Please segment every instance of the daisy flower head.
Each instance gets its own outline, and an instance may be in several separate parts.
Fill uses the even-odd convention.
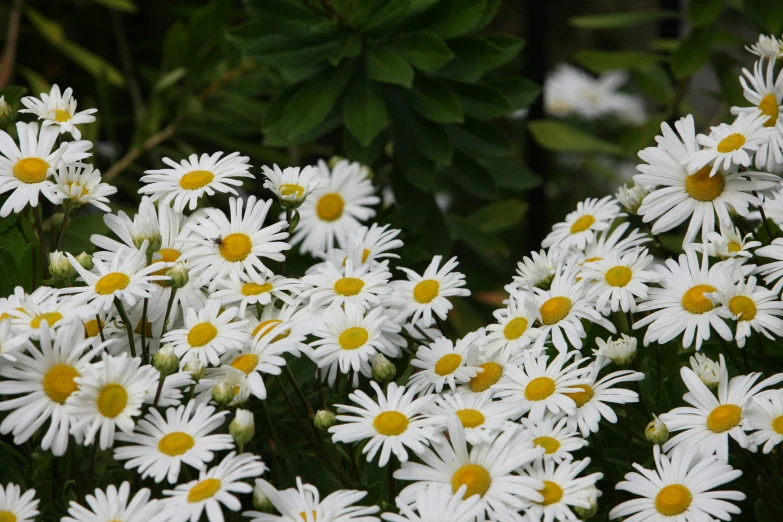
[[[78,141],[61,144],[56,150],[52,151],[59,134],[56,128],[47,125],[40,128],[37,123],[29,123],[17,122],[16,127],[19,140],[19,147],[5,131],[0,131],[0,194],[13,191],[0,208],[0,217],[7,217],[11,212],[20,213],[28,204],[32,207],[37,207],[40,193],[54,204],[62,203],[63,195],[56,185],[50,178],[61,162],[68,165],[90,156],[87,152],[93,145],[87,141]]]
[[[773,35],[766,35],[760,34],[757,42],[749,47],[745,47],[746,50],[762,58],[774,61],[774,60],[783,55],[783,43]]]
[[[94,234],[90,236],[90,241],[101,250],[93,256],[104,261],[110,260],[115,253],[126,248],[132,250],[139,250],[144,242],[147,241],[149,249],[156,253],[161,253],[159,257],[167,262],[176,261],[180,255],[162,255],[163,229],[180,228],[184,216],[164,206],[157,207],[149,197],[143,196],[137,211],[131,219],[122,209],[115,214],[107,214],[103,216],[103,220],[106,225],[120,241],[100,234]],[[172,245],[170,240],[166,246],[171,249]]]
[[[254,511],[248,511],[242,514],[254,522],[378,522],[378,518],[373,516],[378,510],[378,506],[363,506],[355,504],[366,496],[368,492],[356,490],[337,490],[321,500],[317,487],[310,484],[303,484],[301,478],[296,477],[296,488],[278,490],[264,479],[255,479],[255,491],[267,498],[274,508],[277,514]]]
[[[450,485],[454,494],[466,485],[464,497],[479,496],[481,509],[479,520],[487,513],[508,514],[508,510],[519,511],[533,501],[542,501],[543,497],[538,491],[544,487],[543,481],[518,475],[516,470],[542,456],[544,449],[534,446],[528,433],[515,426],[511,426],[497,435],[491,442],[475,445],[469,451],[464,431],[455,415],[448,422],[448,438],[444,437],[425,450],[420,457],[421,462],[403,462],[400,469],[394,472],[394,479],[414,481],[400,492],[397,503],[412,503],[419,492],[440,484]]]
[[[209,299],[203,309],[197,310],[190,308],[184,318],[184,328],[169,331],[163,336],[162,343],[172,343],[183,367],[191,358],[198,357],[205,366],[211,364],[215,366],[219,365],[219,356],[231,350],[240,350],[250,339],[245,329],[246,320],[234,321],[238,314],[238,308],[231,308],[221,311],[220,301],[215,299]]]
[[[456,492],[452,492],[452,486],[438,483],[417,492],[410,503],[399,502],[397,506],[401,513],[382,513],[381,518],[388,522],[431,522],[439,520],[454,522],[472,522],[479,516],[482,509],[479,495],[474,495],[468,498],[464,498],[464,494],[467,489],[467,485],[462,485]]]
[[[453,392],[459,384],[467,383],[479,373],[483,371],[477,364],[480,351],[479,344],[484,334],[483,329],[470,333],[455,343],[445,337],[441,336],[427,346],[420,346],[410,364],[421,370],[412,374],[407,384],[418,393],[424,395],[432,392],[439,393],[447,386]]]
[[[755,384],[762,374],[756,373],[736,376],[729,381],[723,354],[720,358],[721,373],[716,397],[690,368],[684,367],[680,369],[681,377],[688,390],[682,399],[691,406],[676,408],[660,416],[661,421],[666,425],[670,432],[681,432],[667,441],[663,449],[667,452],[675,447],[696,448],[705,454],[716,454],[719,459],[727,461],[729,453],[729,436],[743,448],[748,447],[749,441],[746,432],[748,425],[745,415],[745,409],[750,399],[766,388],[783,381],[783,374],[778,374]]]
[[[90,306],[73,306],[67,299],[63,299],[57,291],[40,292],[35,295],[26,295],[19,302],[17,307],[6,313],[11,317],[15,333],[27,335],[32,339],[37,339],[41,325],[45,322],[54,330],[58,330],[69,323],[75,321],[80,322],[95,316],[96,310]]]
[[[403,242],[398,237],[402,230],[390,228],[389,224],[381,226],[376,223],[372,223],[370,227],[363,226],[351,236],[346,246],[347,250],[352,253],[354,258],[359,258],[362,263],[374,263],[381,259],[386,259],[390,258],[399,259],[400,256],[390,251],[403,247]]]
[[[375,216],[376,212],[370,207],[379,203],[381,199],[374,195],[374,188],[367,176],[366,170],[357,162],[350,163],[346,160],[339,160],[331,170],[324,160],[318,160],[318,172],[329,180],[329,185],[324,185],[314,191],[299,208],[300,221],[293,235],[292,244],[296,245],[301,243],[300,252],[313,254],[326,251],[336,245],[344,247],[350,236],[361,228],[361,223]]]
[[[483,354],[489,357],[499,352],[507,352],[511,355],[517,355],[530,346],[538,337],[539,329],[533,326],[539,315],[537,309],[530,304],[528,294],[519,291],[509,296],[506,308],[496,310],[492,313],[498,322],[486,327],[486,336],[482,342]]]
[[[636,214],[644,199],[652,190],[653,188],[635,183],[630,187],[626,184],[620,187],[615,195],[615,197],[621,205],[629,214],[636,215]]]
[[[281,369],[287,363],[282,354],[290,351],[284,343],[274,341],[279,334],[272,331],[271,335],[265,335],[255,338],[238,352],[234,351],[228,352],[222,357],[222,366],[215,369],[208,369],[207,374],[209,378],[221,380],[226,376],[226,367],[243,372],[247,377],[247,384],[251,394],[262,400],[266,399],[267,393],[263,375],[280,375]]]
[[[21,487],[13,483],[9,483],[4,487],[0,483],[0,513],[8,516],[5,518],[11,522],[34,522],[39,514],[37,508],[39,500],[35,498],[36,492],[34,489],[29,489],[22,493]]]
[[[579,476],[590,463],[590,458],[578,461],[565,460],[557,463],[554,459],[537,459],[531,463],[524,466],[521,475],[543,482],[543,488],[536,490],[544,499],[530,502],[526,510],[526,516],[528,521],[553,520],[579,520],[570,508],[575,507],[589,509],[596,495],[595,483],[603,477],[603,473],[594,473],[584,476]]]
[[[725,367],[707,357],[706,355],[697,352],[688,360],[693,371],[699,378],[710,390],[714,390],[718,387],[722,374],[726,369]]]
[[[636,463],[632,464],[636,471],[625,474],[625,480],[617,484],[616,489],[629,492],[637,497],[620,504],[609,512],[609,519],[623,517],[627,520],[655,522],[670,520],[685,521],[730,520],[732,515],[740,514],[741,510],[729,501],[739,502],[745,499],[745,494],[738,491],[713,490],[742,476],[742,471],[733,469],[728,463],[694,448],[684,451],[675,451],[666,455],[661,453],[660,446],[654,445],[653,450],[655,469],[649,470]]]
[[[520,419],[521,424],[530,431],[534,445],[544,448],[543,459],[558,462],[569,461],[573,459],[572,453],[588,445],[588,441],[580,436],[576,429],[567,424],[567,419],[564,415],[557,418],[550,416],[545,416],[541,421],[533,422],[526,418]]]
[[[402,462],[406,462],[408,458],[407,448],[420,455],[424,452],[427,445],[437,438],[432,421],[423,412],[433,399],[428,396],[415,399],[415,391],[389,382],[385,394],[375,381],[369,381],[377,396],[377,401],[373,400],[361,390],[356,390],[348,396],[353,405],[338,405],[337,424],[329,428],[333,442],[353,442],[369,439],[362,452],[367,455],[368,462],[372,461],[380,450],[378,466],[386,466],[392,453]]]
[[[586,359],[578,359],[568,364],[579,352],[560,352],[549,363],[549,355],[534,356],[526,350],[523,354],[523,364],[519,368],[511,365],[504,368],[504,377],[492,387],[496,390],[495,397],[515,412],[514,418],[527,414],[527,418],[534,422],[542,420],[548,412],[553,415],[566,414],[571,415],[576,413],[577,406],[575,400],[570,396],[585,391],[579,385],[589,384],[589,380],[583,377],[584,370],[577,367]]]
[[[391,293],[392,289],[388,282],[391,277],[386,261],[373,265],[367,264],[355,265],[353,259],[347,259],[343,266],[339,267],[329,263],[324,263],[318,267],[316,272],[302,277],[302,282],[311,287],[303,293],[303,297],[309,298],[311,308],[316,309],[330,307],[337,307],[349,303],[354,304],[363,309],[367,309],[381,304],[381,298]]]
[[[256,342],[263,338],[268,338],[269,344],[275,344],[277,349],[299,357],[299,349],[306,340],[306,337],[312,333],[313,327],[319,324],[320,318],[315,319],[309,310],[301,306],[302,302],[299,298],[292,305],[284,302],[278,308],[277,303],[273,302],[263,308],[261,315],[257,318],[250,313],[245,317],[248,322],[246,330]]]
[[[565,221],[554,225],[552,230],[542,242],[543,248],[557,247],[566,249],[573,248],[584,251],[586,245],[594,241],[596,232],[608,229],[612,221],[617,217],[621,215],[620,208],[616,200],[609,195],[601,199],[591,198],[577,204],[577,209],[566,216]]]
[[[768,454],[783,441],[783,390],[771,390],[754,398],[745,413],[749,429],[755,430],[749,437],[750,446],[763,446],[762,450],[764,454]]]
[[[344,307],[332,307],[323,312],[322,319],[319,326],[315,327],[312,333],[317,339],[311,342],[309,348],[304,348],[305,352],[319,367],[324,369],[324,377],[331,387],[337,376],[338,372],[347,375],[353,372],[353,385],[357,387],[360,373],[368,378],[372,376],[372,358],[379,353],[389,357],[396,358],[400,356],[400,347],[406,343],[399,335],[389,336],[401,332],[401,327],[390,320],[382,307],[377,307],[367,311],[357,304],[346,302]]]
[[[433,257],[432,261],[421,276],[408,268],[400,267],[408,276],[408,281],[395,281],[391,283],[394,289],[389,303],[401,309],[398,320],[402,321],[412,316],[411,322],[416,323],[422,318],[424,326],[429,326],[434,323],[433,313],[440,319],[445,320],[452,307],[448,297],[471,295],[469,290],[465,288],[465,276],[461,273],[452,271],[459,265],[456,256],[452,258],[439,268],[443,257],[438,255]]]
[[[239,155],[238,151],[221,158],[223,152],[217,152],[212,155],[204,154],[200,156],[193,154],[179,164],[167,157],[161,160],[171,168],[147,170],[141,180],[146,185],[139,189],[139,194],[147,194],[155,201],[160,201],[163,206],[171,206],[180,213],[187,207],[191,210],[195,210],[199,199],[204,195],[213,196],[217,193],[228,193],[238,195],[234,187],[242,186],[242,182],[239,178],[255,178],[250,172],[249,157]]]
[[[619,366],[625,366],[633,362],[637,354],[637,344],[638,342],[636,338],[622,333],[618,338],[614,340],[610,337],[605,340],[595,337],[595,343],[599,350],[592,350],[595,357],[601,356],[611,361]]]
[[[69,165],[60,164],[54,174],[55,181],[63,197],[63,206],[70,208],[77,208],[89,204],[105,212],[110,212],[108,196],[117,193],[117,188],[101,181],[101,174],[99,170],[94,169],[92,165],[79,163]]]
[[[235,306],[239,302],[239,316],[244,317],[248,306],[256,305],[265,306],[270,304],[274,298],[292,305],[296,300],[294,296],[298,296],[303,286],[299,280],[276,275],[267,278],[256,273],[236,272],[230,272],[227,277],[217,281],[218,290],[211,293],[210,298],[219,300],[224,307]]]
[[[221,504],[233,512],[241,510],[241,502],[234,494],[246,494],[252,492],[253,488],[243,480],[260,476],[268,469],[258,456],[248,453],[237,454],[231,451],[217,466],[199,472],[199,479],[177,485],[174,490],[165,490],[164,495],[168,496],[160,502],[160,519],[170,522],[197,522],[205,511],[209,520],[216,522],[223,520]]]
[[[124,481],[119,488],[112,484],[108,485],[105,491],[97,488],[93,494],[86,495],[85,500],[90,509],[71,500],[68,511],[69,516],[61,518],[61,522],[90,522],[122,520],[124,522],[145,522],[153,519],[160,509],[160,500],[150,500],[150,489],[142,488],[131,498],[130,482]]]
[[[647,248],[638,248],[623,255],[611,251],[604,259],[585,263],[579,276],[583,279],[587,287],[586,297],[595,302],[595,306],[599,311],[610,310],[614,312],[621,311],[627,313],[636,311],[637,306],[636,301],[647,297],[648,283],[658,282],[659,276],[656,272],[646,269],[653,261],[653,256],[648,254]]]
[[[94,347],[91,339],[84,339],[84,329],[80,323],[73,322],[55,334],[47,325],[41,325],[38,346],[28,345],[26,353],[15,353],[15,362],[0,364],[0,375],[6,380],[0,381],[0,395],[17,396],[0,402],[0,411],[8,412],[0,425],[0,434],[13,434],[15,444],[20,445],[29,439],[50,419],[49,425],[40,443],[43,450],[51,449],[55,456],[63,455],[68,445],[70,430],[74,421],[65,402],[81,388],[77,379],[89,372],[91,359],[105,347],[105,342]]]
[[[230,209],[229,216],[214,208],[205,208],[203,214],[189,221],[188,226],[198,238],[198,245],[188,249],[181,258],[189,261],[191,272],[206,281],[210,281],[209,292],[214,291],[218,280],[231,273],[245,272],[270,277],[274,274],[260,258],[265,258],[280,262],[286,258],[282,252],[292,247],[284,240],[289,236],[286,231],[288,224],[284,221],[280,221],[267,227],[263,225],[273,200],[257,200],[255,196],[249,196],[246,201],[241,198],[229,198]]]
[[[633,178],[636,183],[657,187],[654,191],[645,197],[638,211],[645,223],[653,222],[652,233],[656,235],[674,228],[690,218],[690,222],[682,245],[693,243],[700,231],[703,241],[715,228],[715,217],[717,213],[719,223],[727,224],[732,222],[729,212],[735,212],[741,216],[748,216],[748,205],[758,206],[760,202],[754,192],[770,189],[779,185],[780,179],[774,175],[756,172],[746,172],[728,173],[718,169],[712,176],[710,169],[705,167],[692,174],[681,164],[689,157],[699,151],[692,114],[675,122],[676,134],[666,122],[661,124],[662,136],[656,136],[657,146],[644,148],[638,155],[646,163],[636,166],[639,173]]]
[[[95,122],[96,118],[92,115],[97,112],[97,109],[89,109],[77,112],[77,101],[73,96],[73,90],[69,87],[61,93],[59,86],[54,84],[49,93],[40,93],[40,99],[32,96],[27,96],[21,99],[21,103],[27,108],[18,110],[22,113],[30,113],[36,115],[44,127],[50,126],[59,127],[59,134],[71,133],[74,140],[81,140],[81,134],[77,126],[80,125]]]
[[[488,443],[509,424],[509,420],[514,412],[509,410],[506,406],[492,400],[490,395],[444,394],[435,397],[435,401],[429,409],[429,414],[435,425],[445,429],[449,418],[456,415],[465,431],[466,440],[471,444]]]
[[[743,348],[752,331],[762,334],[772,340],[783,336],[783,303],[777,294],[761,286],[757,286],[755,277],[750,277],[746,280],[740,275],[737,281],[724,280],[713,295],[714,299],[723,305],[718,309],[718,313],[725,318],[736,321],[736,331],[734,339],[739,347]]]
[[[728,227],[722,225],[720,233],[716,232],[711,232],[707,235],[705,244],[694,244],[693,247],[696,251],[704,253],[706,248],[706,253],[711,257],[715,257],[721,260],[733,260],[740,263],[743,263],[753,256],[752,250],[762,246],[761,242],[755,240],[754,236],[750,233],[743,235],[737,227]]]
[[[742,86],[744,98],[754,106],[750,107],[731,107],[731,113],[735,115],[745,114],[762,115],[769,117],[762,125],[767,128],[772,127],[780,120],[779,106],[783,100],[783,72],[775,78],[774,73],[775,59],[766,59],[766,66],[764,57],[755,62],[752,74],[748,69],[743,69],[739,81]]]
[[[12,319],[9,317],[0,318],[0,357],[11,362],[16,361],[14,353],[24,351],[26,347],[28,337],[12,328]]]
[[[171,484],[176,484],[183,464],[199,469],[204,469],[206,463],[212,461],[215,452],[233,449],[234,443],[230,434],[211,433],[222,427],[227,411],[216,412],[214,407],[191,400],[187,404],[166,409],[165,417],[155,408],[151,408],[143,419],[139,421],[133,434],[121,433],[115,438],[129,444],[114,448],[114,458],[125,463],[125,469],[136,469],[142,478],[150,477],[158,484],[165,479]]]
[[[517,275],[513,276],[512,283],[506,286],[505,290],[510,294],[526,290],[530,286],[545,289],[549,289],[555,274],[568,252],[564,249],[556,248],[552,248],[548,250],[543,249],[538,252],[531,252],[530,256],[525,256],[522,261],[518,262],[516,271]]]
[[[330,179],[322,175],[318,168],[313,166],[307,166],[302,169],[298,167],[288,167],[282,170],[275,163],[272,168],[261,166],[265,178],[263,186],[274,193],[281,205],[289,209],[295,209],[301,206],[309,195],[319,188],[327,189],[331,183]]]
[[[755,256],[772,260],[771,262],[760,265],[755,271],[764,277],[764,280],[767,285],[773,285],[772,290],[775,294],[780,294],[783,289],[783,238],[774,238],[771,244],[763,246],[755,251]]]
[[[638,249],[642,245],[650,241],[651,237],[647,234],[641,232],[637,229],[633,229],[626,235],[630,226],[630,222],[623,222],[614,227],[598,233],[594,242],[587,245],[583,252],[570,252],[571,255],[566,257],[566,260],[570,262],[579,262],[580,265],[587,263],[601,260],[613,253],[617,254],[622,257],[626,254]]]
[[[725,340],[730,341],[732,337],[731,331],[710,296],[721,286],[729,285],[729,271],[719,263],[710,267],[708,263],[708,256],[703,254],[700,262],[695,250],[689,247],[677,260],[667,259],[664,265],[659,265],[654,268],[659,274],[661,288],[650,288],[647,299],[639,305],[638,309],[643,312],[652,311],[649,315],[633,324],[633,329],[647,327],[643,342],[646,347],[652,342],[664,344],[682,335],[682,347],[689,348],[693,343],[695,337],[695,350],[699,350],[703,341],[709,340],[712,328]]]
[[[134,418],[140,414],[143,401],[156,382],[157,371],[150,366],[140,368],[141,358],[131,358],[124,354],[117,357],[104,354],[102,361],[91,366],[85,374],[73,380],[80,388],[65,400],[69,415],[73,417],[71,433],[84,435],[84,445],[92,445],[98,434],[100,449],[104,450],[113,446],[116,428],[128,434],[133,432],[135,424]]]
[[[505,369],[508,365],[518,366],[522,364],[523,357],[523,353],[532,350],[525,350],[521,353],[517,354],[512,354],[508,352],[499,352],[489,355],[481,348],[479,357],[474,364],[483,371],[479,372],[466,383],[460,384],[457,388],[457,393],[471,395],[484,395],[494,397],[496,390],[492,387],[503,377]]]

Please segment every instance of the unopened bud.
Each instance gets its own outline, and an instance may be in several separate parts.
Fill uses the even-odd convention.
[[[153,366],[160,372],[161,376],[167,376],[176,372],[179,367],[179,360],[175,353],[174,348],[171,344],[166,344],[155,353],[153,357]]]
[[[338,163],[344,159],[346,159],[341,156],[336,155],[329,158],[328,165],[330,169],[333,169],[337,164]]]
[[[599,348],[596,354],[605,356],[619,366],[625,366],[631,364],[634,360],[637,354],[637,339],[631,336],[622,333],[619,338],[615,340],[609,338],[605,341],[596,337],[596,343]]]
[[[654,415],[654,419],[645,427],[645,435],[646,439],[654,444],[662,444],[668,440],[669,436],[669,432],[666,426],[658,417]]]
[[[52,276],[57,279],[63,279],[72,277],[76,272],[68,259],[63,252],[57,251],[49,253],[49,271]]]
[[[722,371],[720,365],[706,356],[700,353],[696,353],[693,357],[690,358],[690,363],[693,370],[704,384],[710,389],[713,390],[717,389],[721,376]]]
[[[228,383],[224,381],[221,381],[212,388],[211,394],[213,399],[219,406],[223,407],[229,404],[233,400],[234,396],[233,387]]]
[[[597,513],[598,507],[598,498],[601,493],[595,486],[591,486],[584,500],[591,504],[587,508],[575,506],[573,508],[574,513],[582,520],[586,521],[593,517]]]
[[[76,259],[82,267],[86,270],[92,270],[94,266],[93,260],[91,255],[85,252],[83,252],[77,256],[76,255]]]
[[[336,423],[336,415],[332,411],[326,410],[318,410],[314,417],[314,423],[315,427],[321,430],[326,431]]]
[[[64,222],[65,216],[66,215],[62,212],[58,212],[53,214],[51,219],[52,227],[57,230],[59,230],[62,226]]]
[[[197,383],[203,378],[205,373],[205,369],[204,365],[198,357],[193,357],[184,365],[183,370],[191,373],[191,377],[193,381]]]
[[[177,289],[184,287],[189,281],[189,275],[186,261],[176,262],[175,266],[169,269],[165,273],[165,275],[171,278],[170,287]]]
[[[274,506],[271,501],[264,492],[260,486],[261,480],[256,478],[256,483],[253,492],[253,504],[254,508],[262,512],[271,514],[275,512]]]
[[[13,116],[13,110],[11,106],[5,101],[4,96],[0,96],[0,125],[4,125],[10,122]]]
[[[641,185],[635,184],[630,188],[626,185],[624,185],[618,189],[616,196],[617,199],[629,214],[636,214],[644,199],[651,191],[648,187]]]
[[[255,434],[254,416],[252,412],[244,409],[237,409],[235,413],[235,417],[231,422],[229,426],[229,431],[238,446],[243,446],[251,440]]]
[[[396,374],[396,366],[391,362],[382,354],[378,353],[372,358],[372,378],[380,384],[386,384],[392,380],[393,380]]]
[[[140,234],[133,236],[132,239],[135,246],[139,249],[141,248],[145,240],[148,241],[147,252],[157,252],[160,248],[162,244],[162,239],[160,233],[156,233],[150,234],[151,235]]]

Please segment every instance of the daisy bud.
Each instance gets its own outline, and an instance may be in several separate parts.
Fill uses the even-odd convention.
[[[315,427],[321,430],[326,431],[336,423],[336,415],[332,412],[328,410],[318,410],[314,417],[314,423]]]
[[[212,388],[211,394],[214,401],[221,407],[225,407],[233,400],[234,396],[233,387],[228,383],[224,381],[221,381]]]
[[[256,484],[253,490],[253,504],[254,508],[262,512],[271,514],[275,512],[274,506],[270,500],[265,494],[259,484],[261,481],[260,479],[256,479]]]
[[[200,379],[204,377],[205,372],[205,368],[199,357],[193,357],[186,363],[183,369],[187,371],[191,372],[191,376],[194,382],[198,383]]]
[[[626,184],[620,187],[615,195],[617,199],[629,214],[636,214],[644,199],[651,191],[648,187],[641,185],[634,184],[630,189]]]
[[[177,289],[184,287],[189,282],[189,275],[186,261],[176,262],[175,266],[166,271],[165,275],[171,278],[171,287]]]
[[[690,363],[693,370],[704,384],[710,389],[713,390],[717,389],[721,375],[721,369],[719,364],[700,353],[696,353],[693,357],[690,358]]]
[[[59,230],[62,226],[64,221],[65,215],[63,212],[58,212],[53,214],[51,220],[52,228],[55,229]]]
[[[160,233],[156,232],[149,235],[145,234],[137,234],[132,237],[133,242],[136,248],[141,248],[145,240],[149,242],[147,250],[149,252],[157,252],[160,248],[162,244],[162,239]]]
[[[229,431],[236,443],[240,448],[250,441],[255,434],[254,417],[252,412],[244,409],[237,409],[235,415],[229,426]]]
[[[372,378],[380,384],[386,384],[392,380],[393,380],[396,374],[396,366],[391,362],[381,353],[377,353],[372,360]]]
[[[58,251],[54,251],[49,254],[49,271],[52,276],[57,279],[63,279],[72,277],[76,272],[75,270],[66,257],[63,252]]]
[[[637,339],[631,336],[622,333],[619,339],[613,340],[609,338],[605,341],[596,337],[596,343],[600,349],[595,353],[606,357],[619,366],[625,366],[631,364],[635,359],[637,352]]]
[[[93,269],[94,265],[91,255],[85,252],[83,252],[77,256],[76,255],[76,259],[83,268],[88,271]]]
[[[342,157],[336,155],[329,158],[328,165],[330,169],[334,169],[334,168],[337,164],[338,163],[344,159],[346,159]]]
[[[654,444],[662,444],[668,440],[669,436],[669,432],[666,426],[658,417],[654,415],[654,419],[645,427],[645,435],[646,439]]]
[[[13,116],[13,110],[11,106],[5,101],[4,96],[0,96],[0,125],[4,125],[9,122],[10,122]]]
[[[592,486],[588,489],[584,500],[590,503],[590,507],[586,508],[574,506],[573,511],[581,520],[587,520],[593,517],[597,513],[598,507],[598,498],[602,493],[594,486]]]
[[[161,376],[167,376],[176,372],[179,367],[179,360],[174,351],[174,347],[170,344],[166,344],[155,353],[153,357],[153,366],[160,372]]]

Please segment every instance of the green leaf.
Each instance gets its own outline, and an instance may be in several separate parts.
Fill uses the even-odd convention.
[[[709,24],[715,21],[722,12],[724,5],[724,0],[691,0],[688,5],[688,17],[691,23],[695,26],[699,26]]]
[[[514,107],[511,103],[501,92],[494,88],[489,86],[478,84],[453,83],[452,86],[459,97],[466,114],[471,117],[479,119],[491,119],[504,116],[514,111]]]
[[[517,159],[499,158],[476,158],[482,164],[492,177],[498,187],[505,188],[517,191],[525,191],[536,187],[541,184],[541,178],[519,162]]]
[[[84,214],[78,215],[70,219],[63,238],[62,249],[75,255],[83,251],[90,252],[95,251],[95,247],[91,242],[89,237],[93,234],[102,234],[106,235],[109,231],[103,219],[103,213],[99,214]]]
[[[573,26],[585,29],[614,29],[630,27],[655,22],[663,19],[680,17],[678,13],[674,11],[636,11],[571,17],[568,22]]]
[[[532,81],[526,78],[516,77],[507,77],[503,78],[493,78],[488,80],[487,84],[501,92],[506,99],[510,102],[515,110],[519,110],[527,108],[537,99],[541,92],[541,88]]]
[[[56,45],[60,44],[66,40],[65,32],[62,25],[45,17],[44,15],[37,10],[28,5],[24,7],[24,12],[35,27],[47,40]]]
[[[378,84],[363,77],[348,94],[343,110],[343,119],[346,127],[364,147],[368,146],[379,133],[387,126],[389,121],[381,89]]]
[[[10,251],[13,256],[17,266],[20,264],[23,256],[26,243],[25,239],[21,231],[17,226],[9,229],[0,236],[0,244],[9,251]]]
[[[378,81],[402,85],[408,88],[412,86],[414,75],[414,71],[410,64],[398,53],[390,48],[382,47],[369,47],[366,53],[366,61],[368,78]]]
[[[12,85],[4,88],[0,90],[0,94],[9,105],[16,110],[18,109],[21,98],[27,93],[28,89],[22,86],[18,85]]]
[[[596,73],[619,69],[632,69],[649,64],[658,62],[663,59],[659,56],[654,54],[638,52],[624,52],[584,50],[575,53],[573,57],[576,61],[589,70]]]
[[[416,78],[413,89],[403,92],[403,96],[414,111],[428,119],[440,123],[459,123],[464,121],[464,114],[462,105],[458,96],[445,82],[421,75]]]
[[[412,185],[417,189],[423,191],[429,191],[433,188],[437,174],[437,170],[434,163],[418,152],[412,142],[404,136],[404,126],[400,129],[401,135],[395,130],[395,143],[394,158],[395,164],[398,170],[407,180]]]
[[[748,103],[744,97],[742,85],[737,81],[738,68],[735,68],[736,60],[728,53],[718,52],[713,55],[713,65],[715,73],[724,95],[726,103],[733,106],[742,106]]]
[[[779,0],[744,0],[745,13],[760,26],[765,29],[765,32],[776,34],[783,32],[783,12]]]
[[[489,71],[507,63],[515,58],[524,45],[524,41],[518,38],[509,36],[498,36],[494,37],[469,37],[459,38],[449,42],[450,47],[457,56],[464,66],[471,67],[483,72]]]
[[[457,152],[453,163],[447,171],[448,177],[468,193],[475,197],[488,200],[493,200],[498,198],[498,193],[493,178],[482,165],[466,154],[462,154],[462,152]]]
[[[370,14],[368,23],[364,24],[362,28],[363,32],[382,32],[381,29],[392,27],[400,23],[408,13],[408,11],[411,0],[387,0],[384,6]],[[377,2],[373,2],[366,0],[365,3],[377,5]]]
[[[174,85],[187,74],[187,69],[180,67],[167,72],[163,75],[158,81],[155,86],[155,90],[159,92],[164,90]]]
[[[0,247],[0,290],[2,291],[2,295],[10,295],[13,291],[15,287],[20,285],[19,276],[13,253],[5,247]]]
[[[435,71],[439,69],[447,62],[453,58],[454,54],[441,38],[434,33],[429,31],[425,31],[409,35],[396,39],[389,43],[389,47],[395,50],[411,63],[415,67],[424,71]]]
[[[660,64],[649,64],[631,71],[634,83],[641,90],[643,94],[663,105],[668,105],[674,92],[671,82],[670,76],[665,67]],[[735,74],[734,82],[738,84]]]
[[[132,13],[134,13],[138,10],[136,6],[132,0],[91,0],[94,2],[105,6],[111,9]]]
[[[528,204],[515,199],[509,199],[496,202],[485,206],[475,211],[468,216],[468,220],[481,230],[490,233],[494,233],[502,231],[512,227],[521,221],[527,210]]]
[[[623,155],[623,151],[619,146],[594,136],[561,122],[552,120],[538,120],[529,122],[528,127],[536,141],[543,147],[549,150],[564,152],[595,153],[604,153],[616,155]]]
[[[346,33],[340,37],[340,46],[335,54],[328,57],[329,62],[333,65],[339,64],[343,59],[357,56],[361,53],[362,47],[362,41],[361,36],[355,33],[350,34]]]
[[[453,125],[448,127],[448,132],[456,149],[477,159],[484,157],[495,158],[506,158],[512,155],[514,151],[514,145],[500,128],[491,123],[474,119],[470,119],[460,125]]]
[[[444,215],[449,229],[454,236],[461,240],[473,250],[482,256],[495,256],[499,254],[507,257],[509,253],[507,245],[500,239],[478,228],[469,220],[455,214],[449,214]]]
[[[671,62],[671,69],[676,78],[681,79],[691,76],[701,69],[709,60],[711,56],[712,46],[712,41],[714,29],[712,26],[695,28],[681,44],[672,57]]]
[[[486,0],[447,0],[441,1],[425,12],[413,23],[414,27],[425,27],[447,39],[462,35],[472,30],[482,19],[485,10]]]

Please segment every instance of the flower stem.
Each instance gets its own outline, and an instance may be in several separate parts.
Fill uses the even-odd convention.
[[[156,392],[153,402],[152,406],[157,407],[158,402],[160,398],[166,376],[160,373],[159,380]]]
[[[47,252],[46,243],[40,217],[39,205],[32,208],[34,219],[34,224],[39,240],[41,267],[44,279],[48,273]]]
[[[133,327],[127,314],[123,304],[119,298],[115,297],[114,302],[116,308],[125,326],[129,341],[130,349],[132,357],[136,357],[136,353]]]
[[[102,342],[106,342],[105,336],[103,331],[103,327],[102,323],[100,319],[100,315],[96,313],[96,321],[99,332],[100,337]]]
[[[289,380],[292,384],[299,398],[305,407],[309,417],[313,417],[314,413],[311,405],[301,389],[288,365],[284,365],[284,372]]]
[[[55,250],[60,250],[64,235],[65,230],[69,221],[69,218],[71,210],[69,206],[64,209],[64,216],[62,224],[59,231],[57,240]]]
[[[430,336],[420,327],[416,324],[414,323],[413,325],[416,330],[427,339],[431,342],[435,343],[435,339],[434,339]]]
[[[149,357],[148,350],[146,344],[147,315],[148,305],[148,298],[144,298],[143,305],[141,328],[141,342],[142,360],[144,364],[149,364]]]
[[[756,343],[757,348],[762,361],[764,376],[767,377],[769,376],[769,372],[765,352],[764,346],[764,342],[761,335],[756,331],[754,331],[754,335]]]
[[[763,205],[759,204],[757,207],[760,213],[763,225],[768,235],[768,238],[770,245],[773,239],[773,235],[766,216],[765,210],[763,209]],[[759,197],[757,192],[753,190],[753,195],[758,199]]]
[[[166,313],[165,314],[163,326],[163,330],[161,334],[161,337],[166,330],[168,325],[168,321],[171,311],[177,290],[176,288],[172,288],[172,289],[167,305]]]

